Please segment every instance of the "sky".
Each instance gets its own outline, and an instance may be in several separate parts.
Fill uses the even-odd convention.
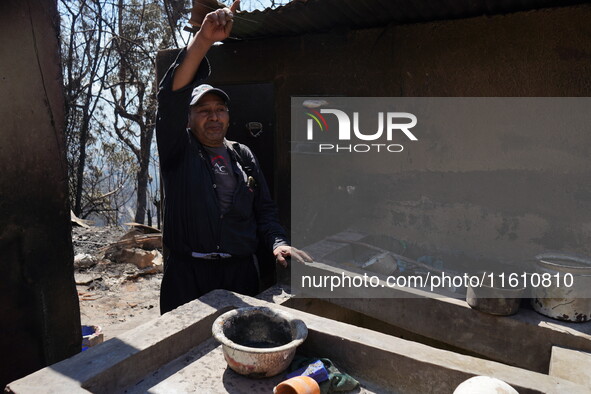
[[[271,6],[272,3],[271,0],[241,0],[241,9],[245,11],[251,11],[256,9],[259,10],[263,10]],[[289,0],[275,0],[275,4],[286,4]],[[234,1],[232,0],[223,0],[223,3],[230,4]]]

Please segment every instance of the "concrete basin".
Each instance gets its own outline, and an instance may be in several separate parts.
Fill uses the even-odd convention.
[[[11,383],[7,387],[7,392],[20,393],[90,392],[97,393],[160,393],[183,392],[237,393],[269,392],[284,378],[281,374],[271,378],[250,379],[236,373],[226,366],[221,347],[211,336],[212,323],[219,316],[229,310],[242,307],[263,306],[286,312],[305,322],[308,329],[308,337],[298,349],[298,353],[310,357],[326,357],[333,361],[340,370],[354,376],[362,384],[356,393],[451,393],[460,383],[473,376],[486,375],[501,379],[515,388],[520,394],[537,393],[589,393],[589,388],[568,380],[434,347],[292,309],[266,301],[219,290],[204,296],[156,319],[84,352]],[[279,289],[275,289],[274,301],[283,302],[288,298]]]

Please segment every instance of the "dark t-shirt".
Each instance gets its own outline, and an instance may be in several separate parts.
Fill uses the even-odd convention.
[[[232,166],[229,154],[225,146],[219,147],[213,147],[203,146],[207,152],[211,163],[215,179],[215,189],[221,212],[223,213],[227,212],[233,201],[233,197],[237,182]]]

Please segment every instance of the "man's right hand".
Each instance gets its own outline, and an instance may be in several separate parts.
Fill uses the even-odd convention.
[[[229,37],[233,23],[233,17],[239,5],[240,0],[236,0],[229,8],[227,7],[209,13],[205,16],[198,34],[199,38],[212,42],[221,41]]]
[[[201,28],[190,41],[187,47],[187,52],[185,57],[175,72],[173,79],[172,88],[173,91],[179,90],[192,82],[196,74],[200,64],[209,49],[214,42],[224,40],[229,36],[232,29],[233,21],[233,15],[239,6],[240,0],[236,0],[231,6],[208,13],[203,20]]]

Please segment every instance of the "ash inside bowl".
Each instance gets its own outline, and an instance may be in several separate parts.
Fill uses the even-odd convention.
[[[268,316],[264,314],[256,313],[240,316],[235,316],[227,321],[224,325],[224,335],[236,344],[253,348],[272,348],[281,346],[287,344],[293,340],[290,326],[288,322],[279,316]]]

